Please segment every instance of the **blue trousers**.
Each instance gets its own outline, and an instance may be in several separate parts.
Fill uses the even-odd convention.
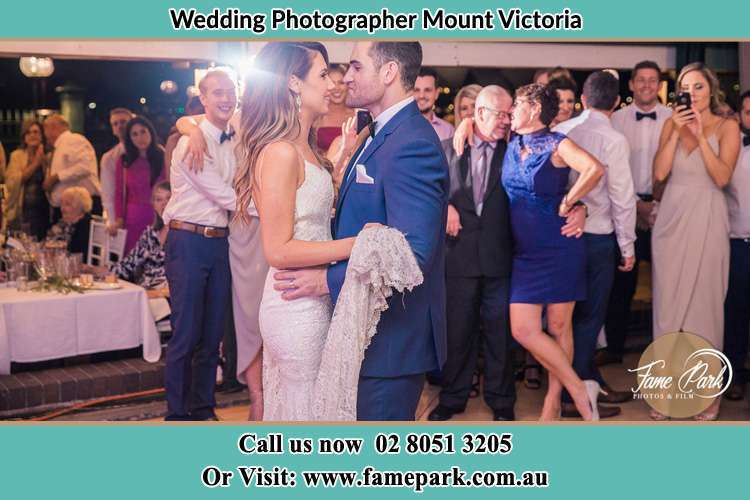
[[[207,238],[199,234],[174,229],[169,232],[165,246],[166,260],[165,268],[170,291],[172,311],[171,320],[173,335],[168,344],[166,358],[165,384],[168,409],[167,420],[203,420],[214,415],[215,400],[214,393],[220,342],[224,333],[227,305],[231,298],[231,280],[227,238]]]
[[[732,239],[730,245],[731,250],[729,280],[727,295],[725,301],[725,318],[724,351],[732,365],[734,376],[734,382],[745,384],[747,380],[747,372],[744,367],[748,354],[748,337],[750,333],[750,240]]]
[[[573,317],[573,326],[574,348],[573,368],[581,379],[601,379],[594,366],[593,359],[595,354],[597,338],[607,316],[607,309],[615,275],[617,253],[617,243],[614,234],[602,235],[586,233],[584,237],[587,257],[586,268],[587,300],[576,302]],[[572,401],[568,393],[563,391],[563,401],[568,402]]]
[[[370,377],[360,376],[358,389],[357,416],[358,421],[414,421],[417,407],[424,384],[426,374],[417,374],[391,378]]]

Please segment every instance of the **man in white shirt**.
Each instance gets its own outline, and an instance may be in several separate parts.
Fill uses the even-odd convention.
[[[102,195],[102,201],[105,217],[114,224],[114,204],[116,188],[115,184],[116,172],[116,165],[118,160],[125,152],[124,142],[126,129],[128,121],[135,116],[131,111],[125,108],[115,108],[110,111],[110,122],[112,133],[118,140],[118,143],[102,155],[100,163],[100,176]],[[116,226],[113,224],[110,226],[116,230]]]
[[[727,399],[738,400],[744,398],[747,379],[747,371],[744,367],[748,354],[748,337],[750,333],[750,150],[750,90],[740,95],[740,125],[742,136],[740,152],[730,184],[725,190],[729,214],[731,246],[729,281],[725,305],[725,319],[724,350],[734,370],[734,377],[726,395]]]
[[[420,72],[415,82],[414,92],[414,97],[418,107],[423,116],[430,122],[441,141],[451,138],[454,133],[454,128],[451,124],[437,116],[434,112],[434,106],[439,96],[440,90],[437,84],[438,81],[437,74],[434,70],[427,68],[421,68]]]
[[[61,218],[60,206],[62,192],[71,187],[82,187],[90,193],[93,202],[92,213],[98,215],[102,215],[101,190],[98,178],[96,154],[92,145],[83,135],[71,132],[69,124],[62,115],[53,114],[44,121],[43,125],[47,143],[54,147],[50,170],[44,181],[43,186],[48,193],[50,204],[54,208],[53,223]]]
[[[228,243],[229,211],[236,209],[236,198],[232,183],[235,165],[234,146],[237,140],[229,124],[237,103],[236,81],[224,70],[216,69],[208,72],[199,84],[200,98],[207,114],[199,126],[209,150],[201,171],[192,170],[184,160],[189,137],[181,137],[173,155],[170,175],[172,195],[163,215],[164,221],[170,228],[166,243],[166,271],[172,303],[171,319],[173,335],[167,347],[165,381],[168,410],[166,420],[216,420],[214,394],[220,342],[223,336],[228,304],[231,299],[231,280]]]
[[[635,65],[628,85],[633,95],[633,104],[619,110],[612,115],[612,126],[626,137],[630,148],[630,164],[635,191],[638,197],[637,204],[636,232],[637,238],[635,246],[636,262],[631,272],[617,271],[608,309],[606,324],[607,348],[597,353],[596,361],[598,365],[621,362],[624,352],[624,346],[627,329],[630,322],[630,308],[637,284],[639,263],[643,260],[651,262],[650,244],[654,205],[653,201],[652,168],[653,159],[658,148],[659,138],[663,124],[671,115],[671,110],[659,102],[658,95],[661,71],[658,65],[651,61],[642,61]]]
[[[582,102],[589,116],[569,131],[568,137],[600,161],[607,169],[603,178],[582,200],[588,209],[588,216],[584,227],[587,261],[587,299],[576,304],[573,320],[574,340],[574,352],[573,367],[582,379],[599,379],[603,387],[607,387],[596,371],[593,361],[596,349],[597,336],[605,321],[610,293],[614,279],[615,263],[619,249],[620,261],[618,269],[624,272],[631,271],[635,261],[634,251],[636,215],[636,201],[629,162],[630,154],[627,139],[612,127],[609,116],[619,103],[619,81],[609,71],[596,71],[588,76],[583,87]],[[577,411],[566,393],[563,399],[563,416],[576,416]],[[618,393],[607,388],[610,399],[600,399],[604,402],[622,402],[628,393]],[[613,416],[620,413],[619,407],[604,407],[599,410],[602,417]],[[571,172],[571,182],[577,178],[577,173]]]

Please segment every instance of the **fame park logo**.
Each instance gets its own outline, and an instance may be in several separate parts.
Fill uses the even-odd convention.
[[[661,336],[652,342],[641,356],[638,367],[627,371],[637,374],[637,386],[632,388],[636,400],[643,400],[654,409],[664,415],[675,418],[688,418],[700,413],[707,409],[716,398],[726,391],[732,380],[732,366],[728,359],[721,351],[717,350],[705,339],[695,334],[684,332],[676,332]]]

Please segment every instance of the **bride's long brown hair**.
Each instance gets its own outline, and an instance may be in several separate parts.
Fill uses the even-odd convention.
[[[321,54],[327,66],[329,64],[328,53],[322,44],[315,42],[268,42],[259,53],[254,62],[253,70],[247,77],[241,104],[241,156],[234,180],[234,187],[237,194],[237,209],[235,216],[245,223],[249,221],[247,209],[252,199],[254,176],[260,154],[267,145],[280,140],[292,142],[296,140],[301,132],[298,106],[295,100],[295,96],[289,88],[289,81],[292,74],[301,80],[305,80],[311,68],[316,53]],[[325,165],[329,163],[316,146],[316,130],[311,128],[308,140],[314,153],[321,164]]]

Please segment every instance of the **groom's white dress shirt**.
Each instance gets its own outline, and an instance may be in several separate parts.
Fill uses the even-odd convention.
[[[398,102],[383,111],[376,117],[372,120],[376,123],[375,134],[376,136],[381,129],[400,111],[414,100],[413,96],[410,96]],[[370,145],[374,136],[368,136],[364,146],[354,163],[355,166],[362,155]],[[352,176],[356,169],[357,168],[352,168],[349,173],[347,179]]]

